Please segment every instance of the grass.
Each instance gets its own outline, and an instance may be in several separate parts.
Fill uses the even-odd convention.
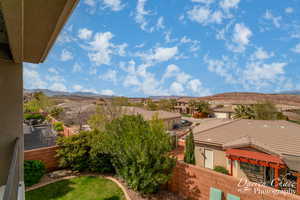
[[[97,177],[87,176],[83,176],[67,180],[64,180],[54,183],[48,185],[35,190],[30,191],[25,194],[27,200],[78,200],[125,200],[125,197],[121,189],[113,181],[106,179]]]

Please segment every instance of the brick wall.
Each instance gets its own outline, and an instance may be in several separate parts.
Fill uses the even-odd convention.
[[[56,158],[55,159],[56,151],[58,148],[57,146],[53,146],[51,147],[39,148],[37,149],[24,151],[24,160],[40,160],[44,163],[47,170],[49,171],[54,170],[58,168],[58,162]]]
[[[191,200],[209,200],[209,191],[210,187],[214,187],[219,189],[223,191],[223,200],[225,200],[225,195],[228,193],[238,196],[243,200],[300,200],[300,196],[295,195],[283,192],[279,193],[273,193],[278,191],[269,187],[261,186],[250,187],[251,191],[238,191],[239,189],[238,185],[240,180],[230,176],[224,175],[220,173],[207,169],[185,164],[186,163],[178,162],[174,170],[172,178],[168,186],[169,190],[183,197],[188,198]],[[252,189],[259,188],[260,194]],[[265,191],[264,195],[261,191]]]

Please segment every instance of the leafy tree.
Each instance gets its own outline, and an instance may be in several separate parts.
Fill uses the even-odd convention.
[[[97,152],[92,150],[92,144],[96,142],[101,144],[101,132],[95,130],[90,132],[86,131],[83,131],[78,134],[67,137],[59,137],[57,141],[59,148],[57,151],[57,155],[59,162],[60,167],[69,168],[73,170],[80,171],[88,171],[104,173],[110,173],[114,172],[114,168],[111,162],[111,157],[109,154],[103,153],[102,149],[97,151]]]
[[[154,103],[152,99],[148,99],[146,102],[146,106],[148,110],[152,110],[153,111],[158,110],[159,107],[158,106],[156,103]]]
[[[34,93],[33,98],[32,100],[24,104],[24,111],[27,112],[40,112],[38,111],[43,110],[45,112],[50,112],[51,109],[54,104],[52,100],[41,92],[36,92],[38,93]]]
[[[233,118],[238,119],[238,118],[243,119],[255,119],[255,113],[252,107],[245,105],[239,105],[234,109],[235,111],[233,117]]]
[[[263,120],[287,120],[287,117],[277,110],[276,106],[270,102],[264,102],[262,103],[258,103],[253,105],[247,106],[249,105],[238,105],[235,109],[234,118],[248,119]]]
[[[174,110],[174,108],[176,104],[176,100],[174,99],[162,99],[158,102],[157,109],[161,110],[170,111]]]
[[[211,112],[210,107],[208,102],[204,101],[199,101],[198,103],[197,101],[195,107],[197,112],[201,112],[207,114],[209,114]]]
[[[113,97],[112,100],[112,104],[116,106],[128,106],[130,105],[129,101],[127,97]]]
[[[186,141],[184,155],[184,162],[190,164],[195,164],[195,147],[193,133],[194,132],[190,132],[188,136],[186,137]]]
[[[136,116],[131,116],[125,115],[122,117],[114,120],[106,126],[106,130],[104,133],[103,141],[105,142],[104,146],[98,142],[94,144],[93,149],[97,152],[97,148],[101,150],[106,149],[107,152],[113,156],[113,164],[117,172],[126,182],[132,189],[145,193],[152,193],[158,191],[161,185],[166,183],[169,179],[173,168],[175,164],[175,160],[168,155],[168,154],[171,149],[171,141],[169,136],[164,129],[163,122],[156,118],[149,122],[145,121],[140,115]]]
[[[119,117],[123,115],[124,111],[124,109],[116,103],[114,102],[113,102],[104,106],[100,105],[97,106],[94,114],[90,116],[90,118],[88,121],[89,126],[93,129],[96,129],[104,132],[106,124]]]

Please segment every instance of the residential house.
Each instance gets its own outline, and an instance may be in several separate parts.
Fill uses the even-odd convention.
[[[213,110],[213,117],[220,119],[231,119],[233,118],[234,110],[232,106],[226,106],[222,107],[218,107],[214,109]]]
[[[152,111],[146,110],[142,108],[136,107],[127,107],[125,106],[123,107],[126,114],[139,115],[141,115],[145,120],[149,120],[153,119],[153,117],[157,116],[158,118],[159,119],[163,121],[165,126],[167,130],[172,130],[175,124],[176,124],[180,123],[181,117],[182,116],[178,113],[170,112],[161,110],[157,111]]]
[[[230,175],[240,178],[242,177],[254,182],[272,184],[272,180],[275,180],[274,185],[277,189],[279,186],[277,179],[280,177],[291,178],[294,180],[297,176],[298,191],[300,194],[300,125],[286,121],[240,120],[214,120],[200,125],[194,129],[195,150],[196,158],[196,164],[199,166],[212,169],[217,166],[223,166],[229,171]]]
[[[32,63],[40,63],[44,61],[50,49],[54,43],[60,31],[77,3],[77,0],[53,0],[49,1],[25,0],[0,0],[0,90],[1,94],[0,105],[1,115],[0,138],[0,199],[9,200],[24,199],[23,156],[23,105],[23,62]],[[27,68],[24,74],[32,74],[32,72]]]

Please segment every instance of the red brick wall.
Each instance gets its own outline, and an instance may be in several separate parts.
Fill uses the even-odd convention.
[[[229,176],[207,169],[185,164],[179,161],[173,173],[172,178],[168,186],[169,190],[178,194],[183,197],[188,198],[191,200],[209,200],[209,191],[210,187],[218,188],[223,191],[223,200],[225,200],[225,194],[230,193],[240,197],[241,200],[300,200],[300,196],[294,195],[287,193],[271,193],[277,191],[269,187],[261,186],[260,191],[264,190],[268,190],[273,192],[267,192],[264,194],[259,194],[252,191],[240,192],[238,190],[238,186],[239,180],[233,177]]]
[[[56,153],[56,151],[58,148],[57,146],[53,146],[51,147],[39,148],[37,149],[24,151],[24,160],[40,160],[44,163],[47,170],[49,171],[54,170],[58,168],[58,161],[55,157]]]

